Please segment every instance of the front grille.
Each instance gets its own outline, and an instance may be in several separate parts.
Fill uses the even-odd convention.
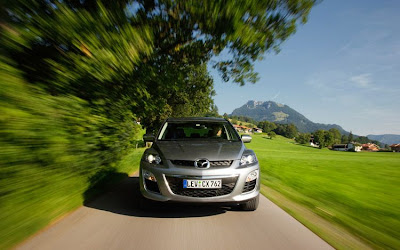
[[[227,167],[231,166],[231,165],[233,161],[231,160],[226,160],[224,161],[211,161],[210,164],[211,167]]]
[[[249,192],[251,191],[255,188],[256,184],[256,179],[249,182],[246,182],[244,186],[242,194],[243,193]]]
[[[208,197],[215,197],[230,194],[233,190],[236,184],[238,177],[236,176],[232,177],[220,178],[215,179],[222,179],[222,187],[219,189],[187,189],[183,188],[183,179],[201,179],[201,177],[192,177],[184,178],[178,177],[166,176],[167,181],[170,188],[173,193],[177,195],[193,197],[199,197],[203,198]]]
[[[194,161],[180,160],[171,160],[171,161],[174,165],[181,166],[189,166],[194,167]]]
[[[216,168],[221,167],[230,167],[233,161],[231,160],[223,160],[219,161],[210,161],[210,167]],[[171,160],[172,164],[173,164],[176,166],[193,167],[194,167],[194,161],[182,160]]]
[[[145,182],[146,188],[149,192],[150,191],[157,193],[161,193],[160,192],[157,182],[154,182],[147,179],[145,179]]]

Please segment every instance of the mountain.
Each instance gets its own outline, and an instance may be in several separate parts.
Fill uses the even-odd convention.
[[[384,144],[386,144],[390,145],[400,143],[400,135],[390,134],[384,134],[382,135],[368,135],[367,137],[370,139],[378,141]]]
[[[261,102],[263,101],[249,101],[241,107],[234,110],[231,115],[238,116],[246,116],[252,118],[257,121],[268,121],[272,122],[288,124],[293,123],[297,127],[300,132],[305,132],[310,133],[315,131],[319,129],[328,130],[332,128],[336,128],[343,134],[349,134],[341,126],[334,124],[325,124],[315,123],[306,118],[306,117],[295,110],[286,105],[281,104],[271,101]]]

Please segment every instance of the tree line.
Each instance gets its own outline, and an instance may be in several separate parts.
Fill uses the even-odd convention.
[[[266,121],[257,122],[253,119],[245,116],[226,116],[232,119],[231,121],[236,124],[241,123],[238,121],[243,121],[251,123],[260,128],[272,138],[276,135],[280,135],[291,139],[295,139],[296,142],[302,144],[307,144],[313,142],[321,148],[330,147],[335,144],[341,144],[354,143],[358,144],[373,143],[380,145],[378,141],[369,139],[368,137],[362,136],[355,136],[351,131],[348,135],[346,134],[342,134],[338,129],[334,128],[327,130],[317,130],[312,133],[300,133],[297,128],[294,124],[285,124]]]

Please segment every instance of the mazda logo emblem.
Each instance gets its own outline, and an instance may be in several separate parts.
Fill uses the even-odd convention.
[[[206,159],[199,159],[194,162],[194,166],[197,168],[206,169],[210,167],[210,162]]]

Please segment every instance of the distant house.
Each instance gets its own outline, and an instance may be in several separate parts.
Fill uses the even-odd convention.
[[[241,126],[244,133],[251,133],[252,131],[252,129],[248,127],[244,126]]]
[[[245,126],[235,125],[235,124],[233,125],[237,132],[244,133],[252,133],[253,130],[251,130],[253,129]]]
[[[264,131],[260,128],[253,128],[254,133],[261,133]]]
[[[400,143],[396,144],[394,144],[390,145],[391,150],[394,152],[400,152]]]
[[[316,142],[314,142],[314,137],[315,136],[311,135],[309,143],[310,143],[310,146],[315,147],[319,147],[319,144]]]
[[[362,144],[362,150],[365,151],[369,151],[374,152],[379,151],[379,146],[373,143],[365,143],[367,144]]]
[[[242,130],[241,126],[234,124],[233,125],[233,126],[237,132],[242,132]]]
[[[347,144],[336,144],[332,145],[332,150],[339,151],[348,151]]]
[[[361,146],[357,146],[352,143],[347,143],[349,144],[336,144],[332,145],[332,150],[339,151],[351,151],[360,152],[362,147]]]

